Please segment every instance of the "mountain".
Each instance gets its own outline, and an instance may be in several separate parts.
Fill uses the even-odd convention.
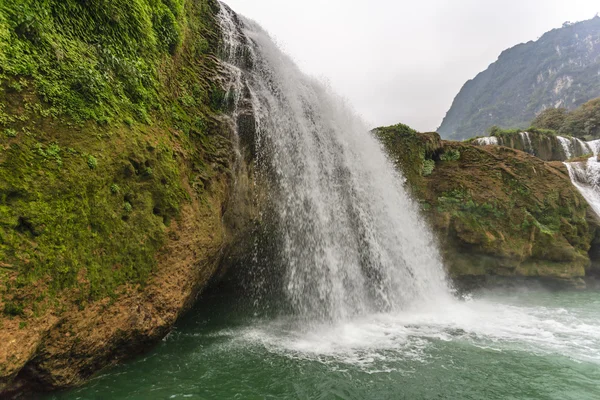
[[[465,84],[455,99],[438,130],[442,137],[459,140],[484,134],[489,127],[495,125],[505,128],[525,128],[543,110],[553,107],[563,107],[571,110],[591,99],[600,96],[600,16],[592,19],[572,24],[565,23],[562,28],[545,33],[539,40],[518,45],[503,52],[496,62]]]

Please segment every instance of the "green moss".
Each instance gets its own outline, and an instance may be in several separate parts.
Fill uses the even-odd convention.
[[[17,134],[16,130],[7,128],[7,129],[4,130],[5,137],[6,136],[10,138],[13,138],[17,136]]]
[[[444,152],[444,153],[440,155],[440,160],[443,161],[458,161],[460,158],[460,151],[456,149],[451,149]]]
[[[28,77],[39,95],[50,104],[48,111],[51,115],[68,115],[80,121],[93,119],[99,122],[106,121],[118,113],[146,114],[156,107],[160,99],[159,62],[165,55],[174,54],[181,45],[186,21],[182,12],[184,5],[183,1],[137,0],[119,0],[108,2],[100,0],[91,0],[84,3],[74,0],[51,0],[42,2],[33,0],[23,0],[11,2],[4,2],[0,11],[0,35],[3,40],[0,49],[0,66],[6,77]],[[23,81],[13,79],[10,86],[19,90]]]
[[[373,134],[381,141],[390,156],[391,160],[399,167],[413,191],[419,191],[423,182],[421,178],[431,175],[435,167],[435,158],[441,149],[441,139],[437,133],[419,133],[403,123],[389,127],[381,127],[373,130]]]
[[[98,162],[96,158],[94,156],[88,155],[87,158],[87,164],[90,169],[92,169],[92,170],[97,168]]]
[[[11,266],[0,285],[4,303],[35,307],[40,292],[62,302],[64,295],[76,296],[83,305],[87,300],[118,295],[118,288],[125,284],[144,284],[154,269],[159,252],[167,240],[166,230],[171,220],[179,217],[182,205],[190,199],[187,186],[200,171],[204,179],[202,187],[195,186],[197,197],[209,196],[213,179],[227,170],[231,146],[215,116],[221,109],[212,104],[213,77],[216,73],[215,54],[218,42],[217,3],[212,0],[186,1],[181,0],[45,1],[24,0],[0,3],[0,130],[0,230],[0,265]]]
[[[476,275],[578,277],[589,259],[587,255],[595,228],[586,220],[587,204],[572,185],[565,171],[559,171],[555,166],[507,147],[493,146],[485,148],[462,142],[438,142],[434,148],[430,147],[433,136],[390,127],[377,130],[391,158],[404,173],[423,212],[439,235],[446,261],[453,276]],[[557,140],[553,132],[534,130],[529,136],[540,149],[545,140]],[[505,140],[522,140],[518,130],[510,132],[495,130]],[[437,161],[430,174],[422,174],[423,166],[429,164],[429,160]]]
[[[424,159],[422,165],[421,175],[426,177],[432,174],[435,167],[435,161],[430,159]]]

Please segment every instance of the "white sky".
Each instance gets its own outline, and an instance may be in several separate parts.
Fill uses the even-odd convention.
[[[282,49],[292,57],[305,72],[327,81],[335,91],[347,99],[360,115],[374,127],[404,122],[421,131],[435,130],[440,124],[454,97],[465,82],[494,62],[502,51],[519,43],[537,39],[546,31],[560,27],[565,20],[573,22],[592,18],[600,9],[599,0],[309,0],[225,0],[235,11],[260,23],[277,41]]]

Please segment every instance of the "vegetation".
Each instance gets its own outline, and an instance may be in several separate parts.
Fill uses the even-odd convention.
[[[600,138],[600,97],[586,103],[570,112],[563,109],[559,109],[551,108],[544,111],[532,122],[532,126],[542,128],[552,129],[562,135],[567,135],[585,139]]]
[[[558,132],[563,125],[566,119],[569,111],[565,108],[548,108],[540,113],[531,123],[532,127],[551,130]]]
[[[210,196],[212,178],[227,170],[230,144],[216,118],[222,105],[214,101],[221,90],[209,79],[216,74],[215,57],[218,27],[214,18],[218,5],[211,0],[192,1],[176,0],[91,1],[67,0],[18,0],[0,3],[0,133],[0,265],[0,293],[5,315],[31,317],[40,314],[42,304],[74,302],[81,305],[106,296],[116,296],[123,284],[143,284],[154,269],[157,255],[167,239],[167,231],[172,218],[179,218],[181,206],[193,196]]]
[[[418,177],[431,175],[435,167],[435,163],[433,159],[440,146],[440,141],[439,136],[419,133],[408,126],[403,124],[399,124],[393,126],[376,128],[373,132],[383,143],[386,148],[397,148],[404,145],[406,151],[390,153],[393,161],[402,171],[410,182],[418,181]]]
[[[594,237],[595,227],[586,220],[587,204],[571,184],[567,173],[537,158],[501,146],[481,147],[462,142],[442,142],[436,133],[420,134],[402,127],[377,128],[386,149],[407,178],[407,184],[440,238],[446,261],[452,275],[459,277],[471,276],[510,275],[568,278],[583,276],[590,263],[588,252]],[[434,165],[429,174],[417,174],[417,168],[406,163],[421,160],[421,153]],[[529,136],[534,140],[556,139],[552,131],[533,129]],[[506,141],[519,137],[519,130],[507,131],[496,128],[492,134]]]

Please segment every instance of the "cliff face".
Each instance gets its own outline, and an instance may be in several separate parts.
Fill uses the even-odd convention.
[[[496,145],[513,148],[535,156],[544,161],[564,161],[575,158],[587,156],[591,156],[594,151],[591,146],[597,146],[593,143],[589,143],[575,137],[567,136],[558,136],[555,132],[542,130],[531,128],[525,131],[519,130],[502,130],[493,128],[490,137],[476,138],[467,142],[471,144],[481,146]]]
[[[99,369],[132,356],[164,336],[215,273],[221,254],[243,223],[236,217],[238,228],[228,223],[227,215],[237,213],[229,200],[234,174],[243,173],[234,166],[231,122],[223,115],[228,103],[222,83],[227,77],[217,58],[221,38],[217,17],[219,6],[215,0],[145,0],[108,2],[82,1],[40,1],[3,2],[0,8],[0,313],[0,394],[17,393],[25,387],[46,390],[79,384]]]
[[[593,98],[600,96],[600,81],[597,74],[600,67],[600,16],[590,20],[565,26],[546,33],[539,40],[518,45],[503,52],[498,59],[486,70],[465,84],[457,96],[438,130],[442,137],[458,140],[485,134],[487,128],[494,125],[504,128],[526,128],[535,116],[547,108],[558,107],[573,109]]]
[[[476,146],[466,143],[440,141],[438,133],[416,133],[405,125],[375,129],[393,159],[404,173],[409,187],[438,236],[450,275],[461,280],[477,279],[484,280],[494,276],[543,278],[557,282],[576,283],[587,274],[592,274],[590,250],[598,229],[598,223],[586,202],[571,183],[568,172],[562,163],[548,163],[521,151],[499,146]]]

